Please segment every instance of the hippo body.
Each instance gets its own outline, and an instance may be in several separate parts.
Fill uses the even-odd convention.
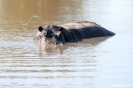
[[[37,33],[40,35],[37,35],[33,38],[36,39],[42,39],[43,37],[43,41],[46,43],[51,44],[65,44],[67,42],[77,42],[83,40],[81,39],[92,38],[97,37],[112,36],[116,34],[112,32],[93,22],[86,21],[82,21],[82,22],[71,23],[60,25],[55,25],[47,26],[43,28],[41,25],[38,29],[40,33]]]

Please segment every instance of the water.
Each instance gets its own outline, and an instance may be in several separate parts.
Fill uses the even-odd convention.
[[[0,0],[0,88],[119,88],[117,87],[126,88],[133,88],[133,54],[133,42],[132,38],[133,32],[133,21],[132,17],[133,11],[133,0],[78,0],[43,0]],[[37,29],[40,25],[44,26],[48,24],[59,24],[79,21],[86,20],[90,21],[95,22],[112,31],[116,33],[116,35],[112,37],[97,38],[87,39],[83,41],[76,43],[68,43],[62,46],[52,47],[48,46],[43,50],[41,50],[35,45],[33,41],[33,37]]]

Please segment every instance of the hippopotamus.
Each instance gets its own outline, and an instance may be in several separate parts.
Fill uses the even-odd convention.
[[[46,44],[52,44],[56,45],[63,44],[70,42],[76,42],[80,41],[84,39],[98,37],[111,36],[115,35],[115,33],[108,30],[98,24],[97,24],[94,22],[85,21],[81,21],[81,22],[70,23],[59,25],[48,25],[44,27],[40,26],[39,27],[37,32],[34,38],[34,40],[40,40],[44,42]]]

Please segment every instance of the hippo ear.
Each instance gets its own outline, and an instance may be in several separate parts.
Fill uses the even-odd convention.
[[[63,29],[63,27],[55,25],[53,25],[50,27],[52,30],[53,31],[62,31]]]
[[[57,30],[62,31],[63,31],[63,29],[65,28],[61,27]]]
[[[57,31],[54,31],[54,35],[55,34],[59,36],[63,30],[64,28],[63,27],[59,27]]]
[[[43,29],[43,28],[41,25],[38,29],[41,33]]]

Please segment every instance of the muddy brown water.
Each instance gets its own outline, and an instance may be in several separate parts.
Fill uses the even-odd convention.
[[[132,88],[133,86],[133,39],[133,21],[132,17],[133,11],[133,0],[0,0],[0,88],[116,88],[120,87],[125,88]],[[62,46],[47,46],[43,49],[38,49],[38,47],[34,44],[33,39],[35,33],[37,29],[40,25],[44,26],[50,24],[62,24],[66,23],[80,21],[84,20],[95,22],[101,25],[111,31],[115,32],[116,35],[112,37],[108,37],[94,38],[88,39],[75,43],[68,43]]]

